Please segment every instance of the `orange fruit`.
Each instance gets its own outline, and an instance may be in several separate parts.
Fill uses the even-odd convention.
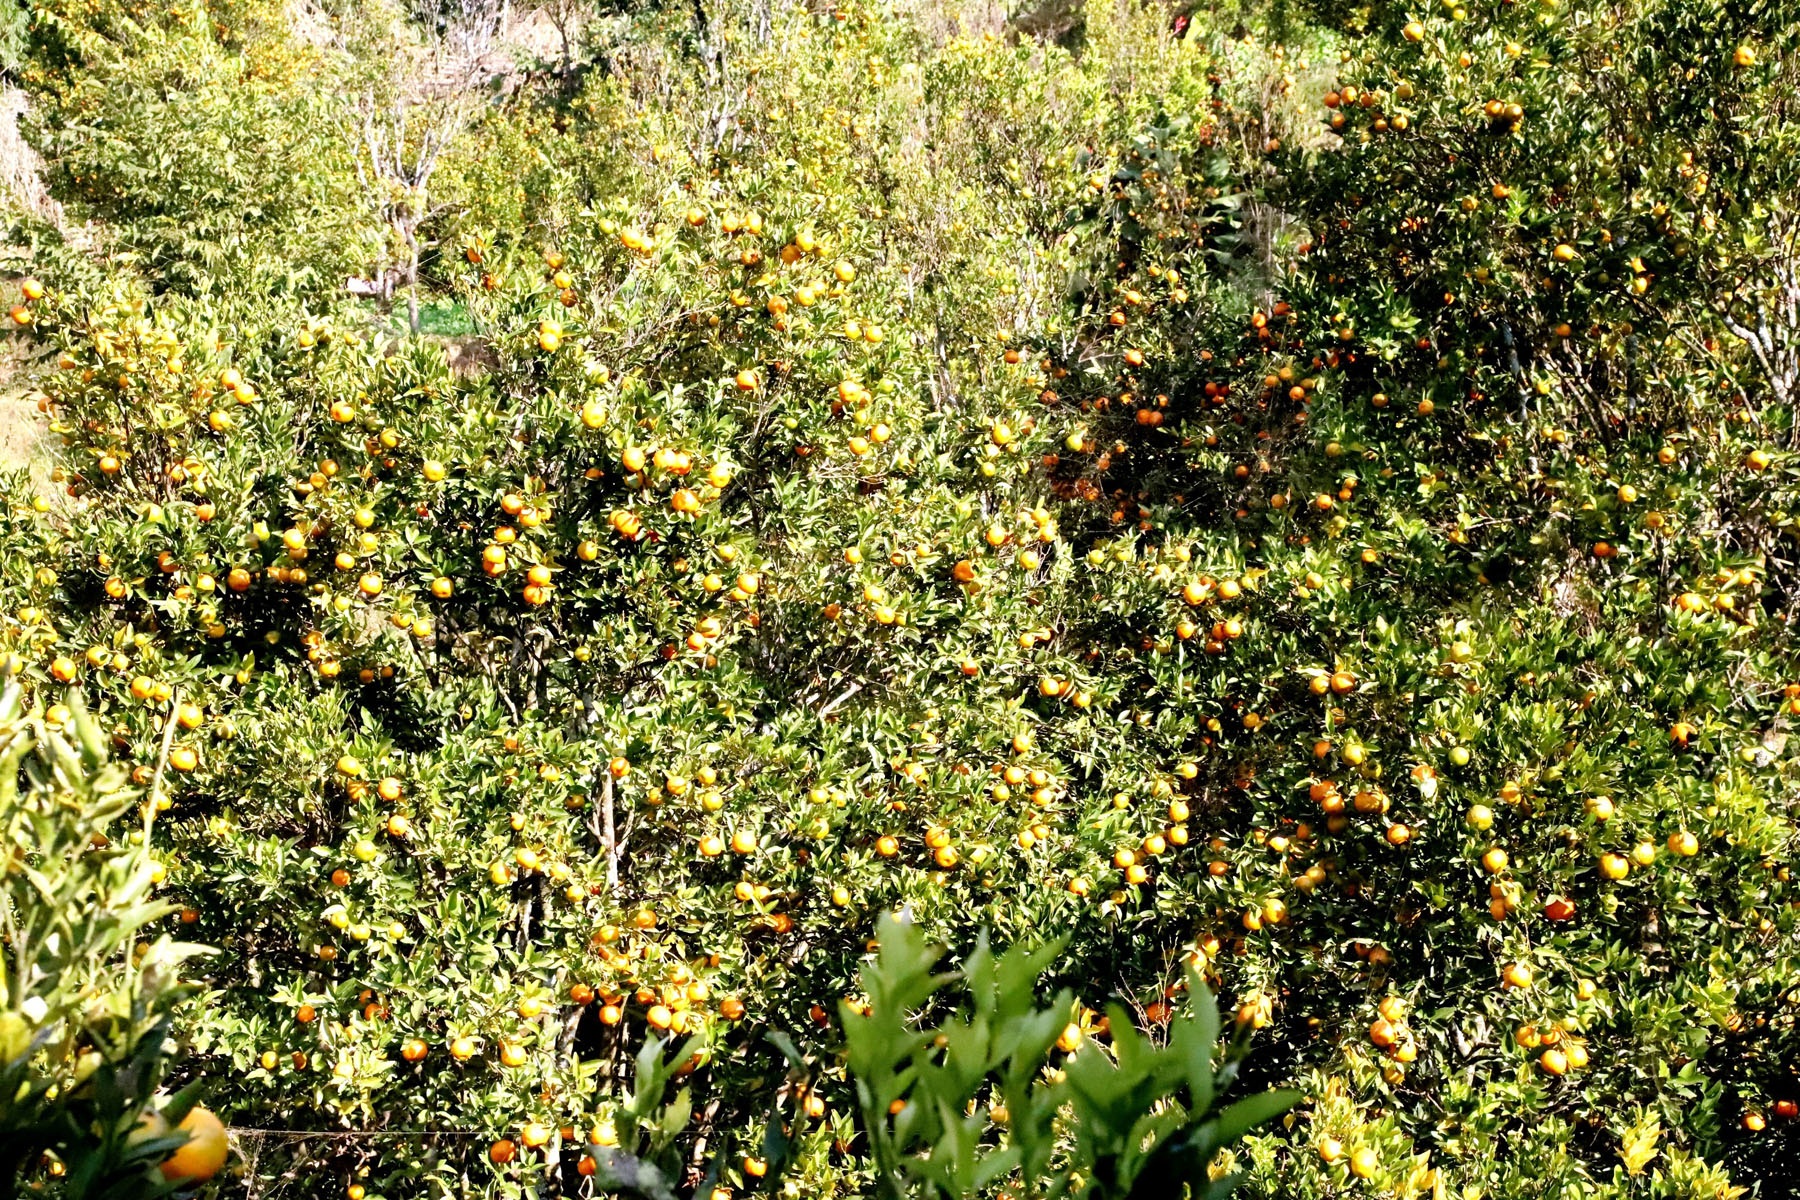
[[[164,1179],[190,1184],[211,1179],[224,1165],[228,1152],[228,1142],[225,1128],[217,1116],[203,1107],[196,1107],[190,1111],[177,1128],[188,1135],[188,1140],[160,1165]]]

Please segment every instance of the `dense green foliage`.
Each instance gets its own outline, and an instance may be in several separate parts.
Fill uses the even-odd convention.
[[[46,293],[16,311],[51,427],[57,494],[9,481],[0,566],[0,651],[34,690],[75,680],[146,785],[173,718],[172,778],[153,841],[189,934],[220,947],[181,1026],[184,1062],[237,1127],[261,1196],[314,1195],[325,1177],[378,1197],[552,1194],[640,1134],[709,1187],[868,1195],[882,1166],[839,1053],[879,913],[899,909],[952,947],[1063,939],[1047,983],[1074,993],[1073,1023],[1125,1052],[1127,1019],[1164,1041],[1193,968],[1237,1009],[1249,1082],[1295,1086],[1307,1099],[1213,1166],[1257,1195],[1714,1196],[1778,1183],[1800,1156],[1797,768],[1786,730],[1800,708],[1797,644],[1800,21],[1773,0],[1243,6],[1229,13],[1096,3],[1033,35],[937,4],[681,6],[591,13],[576,63],[524,70],[464,108],[418,81],[431,35],[384,6],[137,9],[57,0],[34,5],[25,78],[51,183],[85,237],[21,228]],[[397,263],[415,215],[431,335],[341,290],[344,276]],[[428,190],[383,191],[365,131],[401,106],[411,169],[441,142]],[[630,1086],[639,1049],[671,1032],[697,1039],[678,1065],[687,1112]]]

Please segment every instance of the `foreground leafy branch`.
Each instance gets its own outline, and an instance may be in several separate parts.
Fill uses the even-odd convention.
[[[1189,981],[1192,1008],[1173,1020],[1166,1045],[1153,1045],[1115,1004],[1109,1011],[1110,1055],[1068,1020],[1075,1002],[1065,989],[1046,1008],[1037,1005],[1035,985],[1065,947],[1059,940],[1034,949],[1016,946],[997,956],[983,938],[959,972],[933,973],[942,951],[912,924],[884,915],[878,957],[861,975],[869,1000],[866,1010],[840,1005],[861,1122],[870,1140],[880,1194],[891,1197],[969,1197],[1014,1174],[1025,1198],[1178,1196],[1190,1184],[1196,1196],[1224,1196],[1236,1180],[1208,1178],[1208,1168],[1221,1149],[1295,1104],[1298,1092],[1265,1092],[1218,1110],[1217,1098],[1235,1076],[1235,1063],[1214,1066],[1220,1024],[1213,1000],[1196,978]],[[919,1027],[912,1015],[954,982],[967,986],[967,999],[940,1024]],[[1057,1050],[1067,1052],[1059,1069],[1050,1065]]]
[[[0,696],[0,837],[4,838],[5,869],[0,884],[0,1198],[18,1194],[22,1175],[43,1165],[60,1196],[126,1200],[163,1194],[201,1171],[157,1169],[194,1138],[167,1125],[188,1118],[198,1092],[188,1088],[154,1112],[152,1104],[168,1067],[166,1048],[172,1011],[188,991],[179,980],[180,965],[202,949],[162,938],[138,948],[133,939],[174,907],[151,898],[155,869],[144,839],[113,840],[108,830],[135,811],[139,798],[123,767],[108,762],[102,734],[77,697],[47,710],[26,712],[15,683]]]

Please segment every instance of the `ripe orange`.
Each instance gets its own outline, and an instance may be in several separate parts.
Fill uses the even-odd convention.
[[[161,1164],[161,1172],[166,1180],[188,1184],[198,1183],[211,1179],[224,1165],[228,1152],[228,1142],[225,1128],[217,1116],[203,1107],[196,1107],[189,1112],[177,1128],[188,1135],[188,1141]]]

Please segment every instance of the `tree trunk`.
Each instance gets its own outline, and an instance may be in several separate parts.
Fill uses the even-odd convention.
[[[419,300],[418,296],[420,253],[415,230],[410,225],[405,233],[409,251],[408,280],[408,316],[410,332],[416,336],[420,331]]]

